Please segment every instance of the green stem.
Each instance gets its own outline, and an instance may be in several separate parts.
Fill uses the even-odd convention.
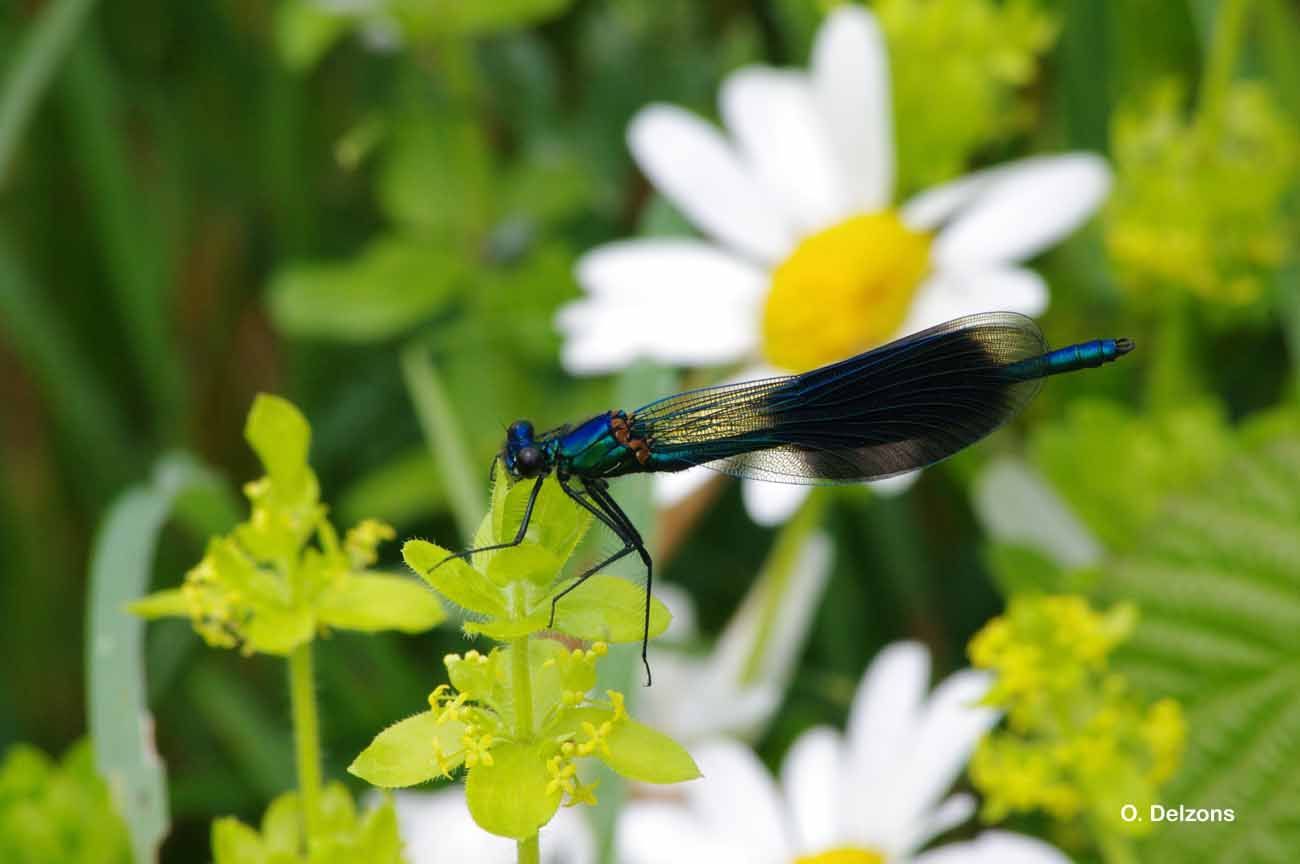
[[[459,429],[456,416],[427,348],[418,342],[413,342],[402,350],[401,366],[407,390],[413,402],[427,445],[445,480],[454,516],[463,538],[467,541],[473,537],[486,506],[481,493],[481,477],[476,477],[469,467],[471,462],[467,446]]]
[[[308,641],[294,650],[289,659],[291,701],[299,788],[299,798],[303,812],[306,850],[310,851],[312,842],[319,834],[319,802],[321,786],[319,723],[315,694],[312,643]]]
[[[1249,0],[1222,0],[1216,16],[1200,92],[1199,109],[1201,128],[1213,139],[1217,134],[1225,100],[1240,51]]]
[[[825,493],[821,490],[814,490],[800,510],[781,530],[759,577],[762,593],[761,608],[753,642],[741,674],[741,683],[748,684],[755,682],[762,671],[779,615],[786,604],[786,594],[793,579],[800,554],[808,538],[820,523],[824,509]]]
[[[518,742],[530,742],[534,736],[531,682],[531,672],[529,664],[529,638],[525,636],[511,641],[511,690],[515,711],[515,736]],[[540,864],[540,850],[538,833],[517,842],[518,864]],[[523,609],[523,584],[515,584],[517,608]]]

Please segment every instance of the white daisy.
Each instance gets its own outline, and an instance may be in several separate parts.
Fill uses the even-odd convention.
[[[724,734],[750,740],[760,735],[779,706],[804,645],[830,572],[832,546],[828,537],[819,533],[807,539],[782,586],[778,612],[767,629],[763,619],[773,581],[765,576],[757,581],[709,653],[700,656],[680,649],[694,640],[694,611],[689,595],[670,585],[655,591],[673,612],[673,624],[658,645],[667,649],[675,642],[677,650],[657,650],[654,662],[655,686],[636,694],[637,719],[687,745]]]
[[[636,800],[624,810],[619,827],[619,850],[623,864],[733,864],[870,864],[979,862],[1065,864],[1069,860],[1039,840],[991,831],[968,843],[948,844],[930,851],[917,853],[929,840],[971,817],[976,804],[967,794],[946,795],[980,738],[998,720],[996,711],[975,705],[990,684],[985,674],[967,669],[948,677],[927,697],[930,676],[928,651],[916,643],[898,643],[885,649],[869,667],[853,701],[845,734],[821,727],[800,735],[784,760],[779,784],[771,778],[755,755],[745,746],[722,739],[692,750],[704,778],[680,787],[680,800]]]
[[[719,103],[727,134],[682,108],[658,103],[639,111],[628,130],[630,150],[644,174],[708,238],[643,238],[602,245],[579,259],[576,276],[587,296],[560,309],[556,323],[564,334],[563,363],[576,375],[614,371],[641,357],[682,366],[743,364],[746,378],[814,368],[948,319],[977,311],[1008,310],[1036,316],[1046,309],[1049,294],[1041,276],[1017,264],[1045,250],[1093,214],[1109,188],[1110,174],[1103,159],[1083,153],[1031,158],[975,173],[895,207],[893,138],[887,55],[876,20],[866,9],[844,4],[830,14],[817,34],[808,71],[749,66],[726,78]],[[751,516],[765,525],[783,521],[803,502],[808,487],[746,480],[743,494]],[[706,480],[709,473],[697,470],[657,477],[659,500],[668,504]],[[911,484],[906,475],[877,485],[898,489]],[[943,94],[935,93],[935,110],[942,110]]]
[[[490,834],[473,822],[466,803],[463,782],[435,792],[398,792],[393,794],[405,859],[412,864],[447,864],[451,862],[473,862],[477,864],[513,864],[517,859],[517,844],[512,840]],[[594,837],[580,808],[563,808],[540,832],[541,864],[594,864],[597,860]]]

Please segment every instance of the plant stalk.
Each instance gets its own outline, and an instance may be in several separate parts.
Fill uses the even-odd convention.
[[[529,742],[534,738],[533,705],[531,687],[531,671],[529,663],[529,636],[510,641],[511,667],[511,689],[515,710],[515,737],[518,742]],[[518,864],[540,864],[540,847],[538,834],[534,833],[530,837],[517,841]],[[517,583],[514,587],[516,608],[522,610],[524,606],[523,585]]]
[[[319,722],[315,693],[312,643],[308,641],[295,649],[289,658],[290,690],[299,790],[299,799],[303,814],[305,849],[309,854],[313,841],[319,835],[319,802],[322,781],[320,759]]]

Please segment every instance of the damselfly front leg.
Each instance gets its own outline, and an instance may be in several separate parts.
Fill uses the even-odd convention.
[[[499,550],[520,545],[525,537],[531,520],[535,504],[546,475],[537,478],[529,495],[522,518],[515,536],[511,541],[482,547],[464,550],[449,555],[430,568],[426,573],[431,574],[440,567],[451,560],[459,558],[468,561],[473,555],[483,552]]]

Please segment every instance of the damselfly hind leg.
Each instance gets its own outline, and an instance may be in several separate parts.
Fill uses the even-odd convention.
[[[544,475],[537,478],[529,495],[522,518],[514,538],[508,542],[464,550],[449,555],[440,561],[426,572],[430,574],[449,561],[459,558],[468,561],[473,555],[483,552],[499,550],[520,545],[525,537],[530,524],[535,504],[545,477]]]
[[[553,626],[558,602],[593,575],[635,551],[646,566],[647,576],[646,580],[642,648],[641,655],[646,673],[646,687],[652,684],[652,675],[648,660],[648,638],[653,566],[651,557],[645,548],[643,539],[627,515],[607,491],[604,480],[582,480],[584,491],[592,498],[590,503],[568,485],[565,478],[560,478],[560,486],[570,498],[587,510],[614,533],[624,544],[623,548],[581,574],[570,584],[552,598],[549,626]]]

